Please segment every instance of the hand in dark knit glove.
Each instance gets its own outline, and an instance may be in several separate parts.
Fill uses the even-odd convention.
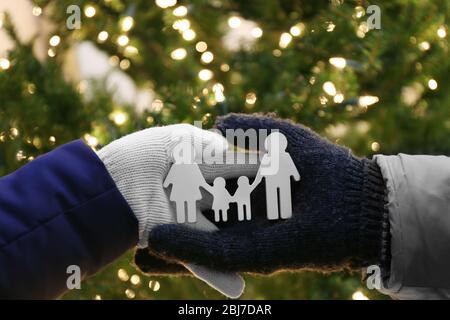
[[[378,166],[370,160],[356,158],[348,149],[331,143],[304,126],[265,116],[232,114],[218,119],[217,127],[224,133],[226,129],[277,129],[287,137],[288,143],[287,149],[301,175],[301,180],[294,183],[292,191],[293,215],[289,220],[268,221],[265,216],[265,195],[263,183],[252,193],[252,210],[254,217],[249,222],[239,222],[215,232],[196,231],[183,224],[157,226],[149,234],[149,245],[152,253],[169,260],[195,263],[222,270],[259,273],[267,274],[285,269],[295,270],[304,268],[327,271],[339,270],[344,268],[355,269],[374,264],[383,265],[388,261],[388,220],[384,205],[385,186]]]

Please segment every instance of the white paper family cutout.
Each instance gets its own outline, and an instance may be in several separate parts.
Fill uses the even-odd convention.
[[[216,222],[227,221],[229,205],[233,202],[237,204],[239,221],[251,220],[251,193],[261,181],[265,178],[267,219],[271,220],[292,218],[291,183],[290,178],[293,177],[295,181],[300,181],[300,175],[292,159],[286,150],[287,140],[281,132],[273,132],[265,140],[264,146],[267,152],[263,155],[262,160],[254,181],[250,184],[248,177],[242,176],[237,179],[238,187],[234,194],[230,195],[226,188],[226,180],[222,177],[218,177],[213,181],[213,185],[209,185],[205,180],[195,160],[195,152],[189,143],[181,142],[173,150],[174,163],[170,169],[163,185],[166,189],[171,184],[170,200],[176,203],[176,219],[178,223],[193,223],[197,221],[197,201],[202,198],[200,187],[204,189],[213,196],[212,208]],[[180,148],[184,156],[180,158]]]

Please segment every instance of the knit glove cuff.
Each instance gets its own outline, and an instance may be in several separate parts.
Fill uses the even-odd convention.
[[[166,132],[162,131],[148,129],[124,137],[114,141],[101,149],[97,153],[107,169],[117,186],[119,190],[130,206],[139,223],[139,236],[141,245],[145,246],[146,231],[152,226],[165,223],[173,222],[171,216],[168,211],[168,205],[164,194],[161,189],[161,179],[170,166],[166,150],[170,137]]]
[[[370,265],[377,265],[384,268],[389,264],[390,256],[389,222],[386,204],[386,187],[379,167],[373,160],[365,159],[360,160],[352,156],[346,171],[347,178],[345,182],[347,191],[346,198],[341,204],[345,207],[341,209],[356,214],[353,218],[357,220],[358,229],[355,234],[356,239],[349,239],[349,243],[356,254],[352,254],[351,268],[359,268],[366,267]]]

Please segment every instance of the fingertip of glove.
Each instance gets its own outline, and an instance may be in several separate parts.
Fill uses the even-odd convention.
[[[148,234],[148,240],[152,247],[161,243],[169,241],[177,235],[179,228],[181,227],[175,224],[166,224],[164,225],[160,225],[153,228]]]
[[[277,118],[275,113],[254,113],[250,114],[238,113],[229,113],[229,114],[222,116],[217,117],[215,124],[215,127],[221,131],[223,135],[226,129],[233,129],[242,128],[242,129],[254,127],[257,123],[269,119],[273,120]]]
[[[215,126],[224,136],[227,129],[241,129],[245,130],[250,128],[259,129],[278,129],[282,131],[287,131],[292,130],[293,126],[298,127],[295,123],[288,119],[284,119],[278,118],[277,114],[272,112],[273,113],[254,113],[250,114],[236,113],[231,113],[224,116],[221,116],[216,119]]]

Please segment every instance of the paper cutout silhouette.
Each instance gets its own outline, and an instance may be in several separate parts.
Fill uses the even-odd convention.
[[[269,135],[265,141],[265,147],[267,152],[263,157],[261,161],[261,165],[257,173],[254,183],[259,184],[263,177],[265,178],[266,194],[266,202],[267,218],[270,220],[281,219],[287,219],[292,217],[291,187],[290,178],[293,177],[295,181],[300,181],[300,175],[290,155],[285,151],[287,146],[287,140],[283,134],[276,132]],[[272,168],[277,165],[276,174],[270,174],[274,170],[268,170],[269,174],[264,173],[264,168]]]
[[[219,222],[221,219],[225,222],[228,218],[227,212],[229,208],[229,204],[232,199],[226,188],[226,183],[225,179],[221,177],[217,177],[214,181],[212,186],[207,187],[206,190],[213,195],[213,199],[212,208],[214,211],[215,222]]]
[[[197,164],[194,162],[195,154],[194,150],[189,143],[182,142],[174,148],[172,155],[175,162],[170,169],[164,181],[163,185],[166,189],[172,183],[172,187],[170,195],[170,200],[176,203],[176,219],[178,223],[185,223],[187,213],[187,222],[192,223],[197,222],[197,201],[202,198],[200,187],[206,188],[210,187],[206,182]]]
[[[198,166],[195,162],[195,155],[194,150],[189,143],[181,142],[175,147],[172,154],[174,161],[163,184],[166,189],[172,183],[170,200],[176,203],[176,210],[177,222],[184,223],[187,213],[187,222],[192,223],[197,221],[197,201],[203,198],[199,188],[203,188],[213,196],[212,208],[216,222],[228,220],[228,211],[230,203],[237,203],[239,221],[251,220],[251,193],[261,181],[265,178],[267,219],[271,220],[280,219],[287,219],[292,217],[291,187],[291,176],[296,181],[300,181],[300,175],[292,159],[286,150],[287,140],[281,132],[274,132],[267,137],[264,144],[267,153],[263,155],[260,166],[254,181],[251,185],[247,176],[241,176],[238,180],[238,187],[233,196],[228,193],[225,179],[219,176],[215,179],[212,186],[206,182]]]
[[[248,177],[244,176],[239,177],[237,182],[238,184],[238,188],[233,196],[233,200],[237,203],[238,213],[238,220],[243,221],[245,216],[245,220],[251,220],[251,205],[250,196],[251,192],[255,189],[258,184],[256,181],[250,185]]]

